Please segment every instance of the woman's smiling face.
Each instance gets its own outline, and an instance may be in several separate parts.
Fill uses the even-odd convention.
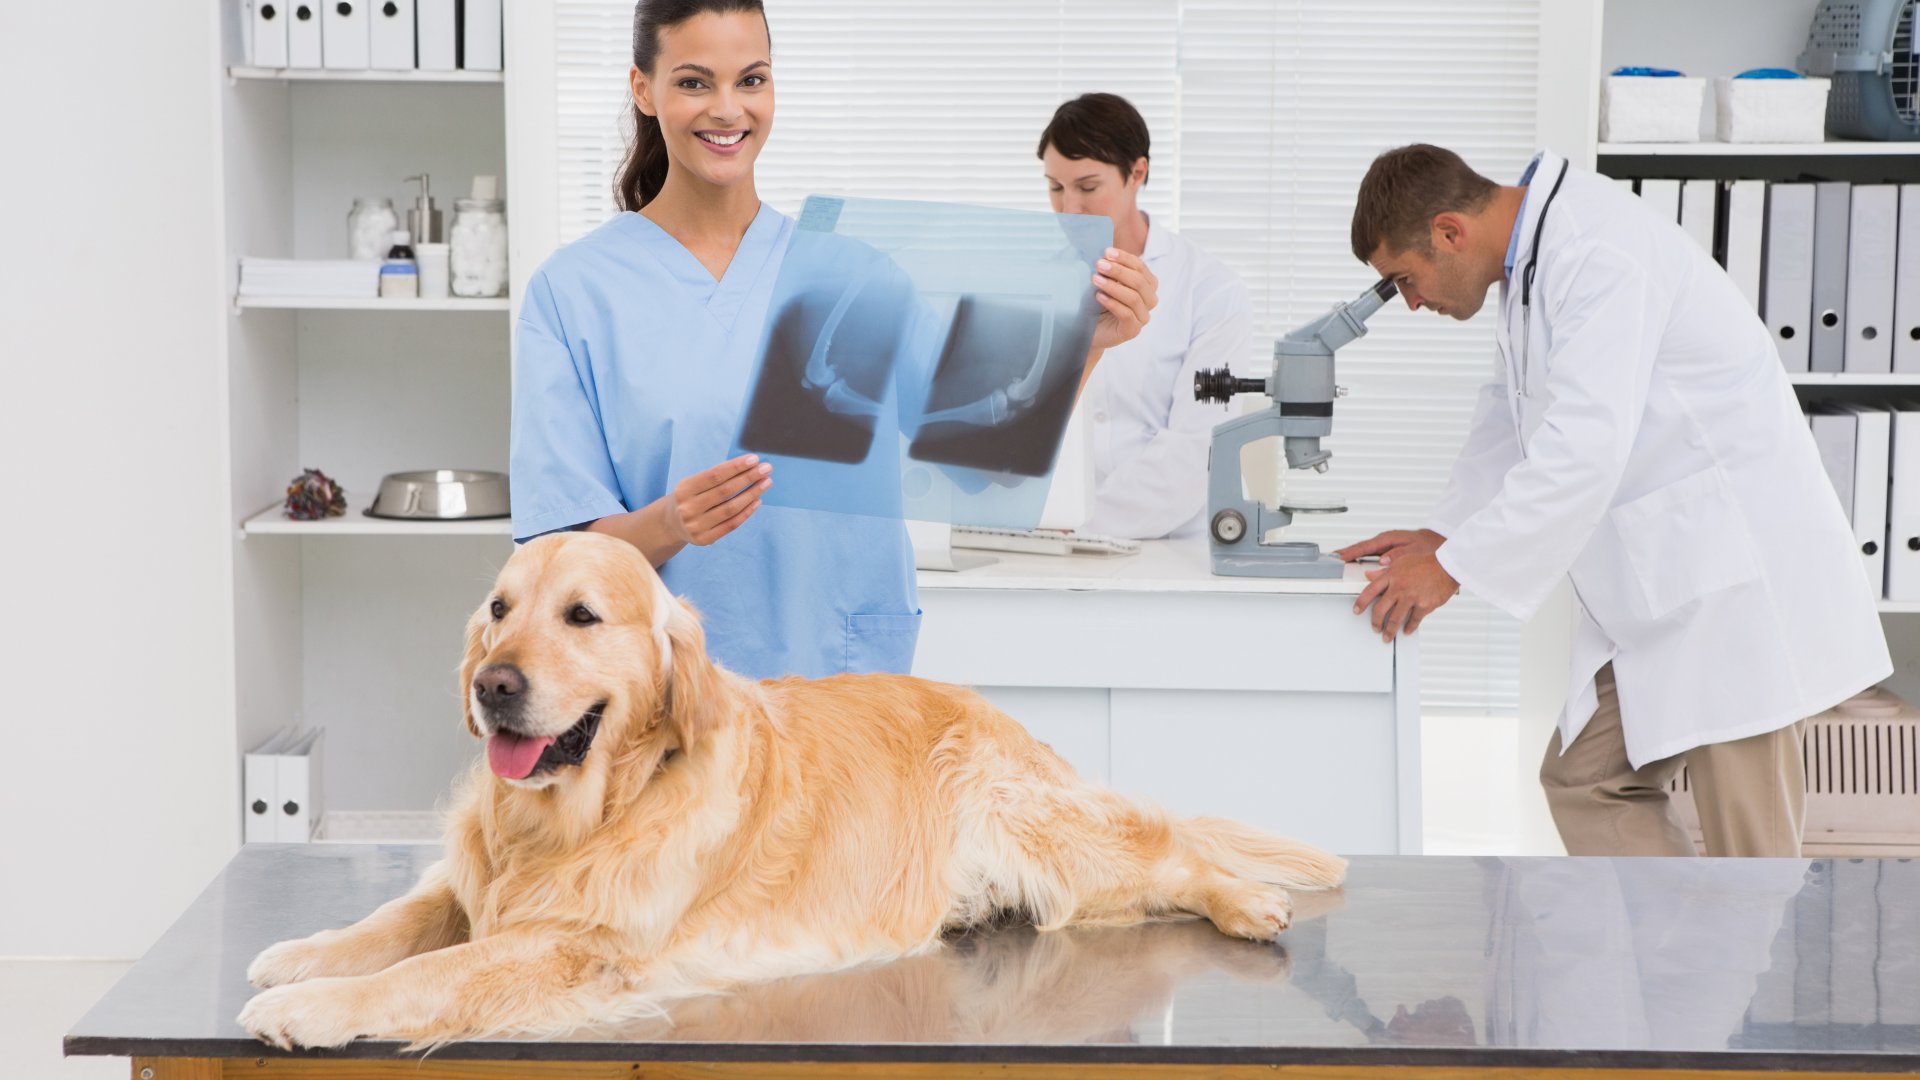
[[[634,68],[630,75],[633,97],[641,111],[658,119],[672,169],[709,185],[728,187],[751,178],[754,162],[771,129],[774,107],[769,35],[762,15],[736,11],[724,14],[704,13],[659,31],[656,63],[651,73]]]

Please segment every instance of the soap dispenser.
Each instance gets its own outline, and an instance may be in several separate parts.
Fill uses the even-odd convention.
[[[408,212],[408,229],[414,244],[443,242],[441,213],[434,205],[430,192],[430,176],[424,173],[404,178],[404,182],[417,182],[421,185],[414,205]]]

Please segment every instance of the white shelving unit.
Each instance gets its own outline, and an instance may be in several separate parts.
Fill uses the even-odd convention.
[[[229,79],[236,80],[359,82],[366,83],[465,83],[500,84],[504,82],[504,72],[391,70],[347,70],[268,68],[234,65],[227,68]]]
[[[414,521],[366,516],[363,506],[349,504],[346,515],[311,521],[300,521],[287,518],[280,503],[276,503],[243,520],[241,528],[245,536],[307,536],[311,537],[388,536],[440,537],[453,536],[479,536],[510,537],[512,533],[511,521],[507,519],[488,519],[449,521]]]
[[[1920,374],[1870,374],[1824,373],[1794,373],[1789,377],[1796,386],[1809,387],[1858,387],[1869,388],[1920,387]]]
[[[264,297],[240,296],[235,298],[234,305],[239,310],[316,310],[384,312],[505,312],[511,310],[511,301],[507,298],[456,298],[434,299],[406,298]]]
[[[512,548],[509,521],[421,522],[369,518],[362,509],[387,473],[432,468],[507,470],[512,298],[421,300],[237,297],[239,258],[345,258],[348,212],[356,196],[388,196],[404,216],[415,189],[402,178],[426,172],[447,229],[474,175],[496,175],[510,200],[517,180],[508,164],[508,79],[496,72],[289,71],[243,67],[236,19],[229,17],[218,94],[226,291],[219,303],[226,344],[227,432],[232,532],[233,759],[293,719],[326,728],[323,801],[329,812],[358,815],[424,812],[443,800],[453,777],[471,762],[476,746],[462,723],[454,684],[463,626]],[[313,522],[288,521],[279,509],[287,483],[311,466],[339,480],[351,501],[347,516]],[[509,208],[510,250],[519,221]]]
[[[1878,142],[1834,140],[1821,143],[1730,143],[1706,141],[1691,143],[1597,143],[1597,154],[1602,157],[1647,156],[1672,157],[1697,157],[1894,156],[1909,156],[1920,152],[1920,143]]]

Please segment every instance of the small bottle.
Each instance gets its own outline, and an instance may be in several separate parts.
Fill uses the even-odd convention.
[[[408,230],[400,229],[389,234],[390,247],[380,269],[379,280],[379,294],[381,298],[417,298],[419,294],[418,269]]]

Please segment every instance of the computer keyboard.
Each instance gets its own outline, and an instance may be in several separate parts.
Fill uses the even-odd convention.
[[[956,525],[951,530],[952,547],[1054,555],[1096,554],[1103,555],[1129,555],[1139,553],[1140,541],[1120,538],[1043,529],[1026,530]]]

